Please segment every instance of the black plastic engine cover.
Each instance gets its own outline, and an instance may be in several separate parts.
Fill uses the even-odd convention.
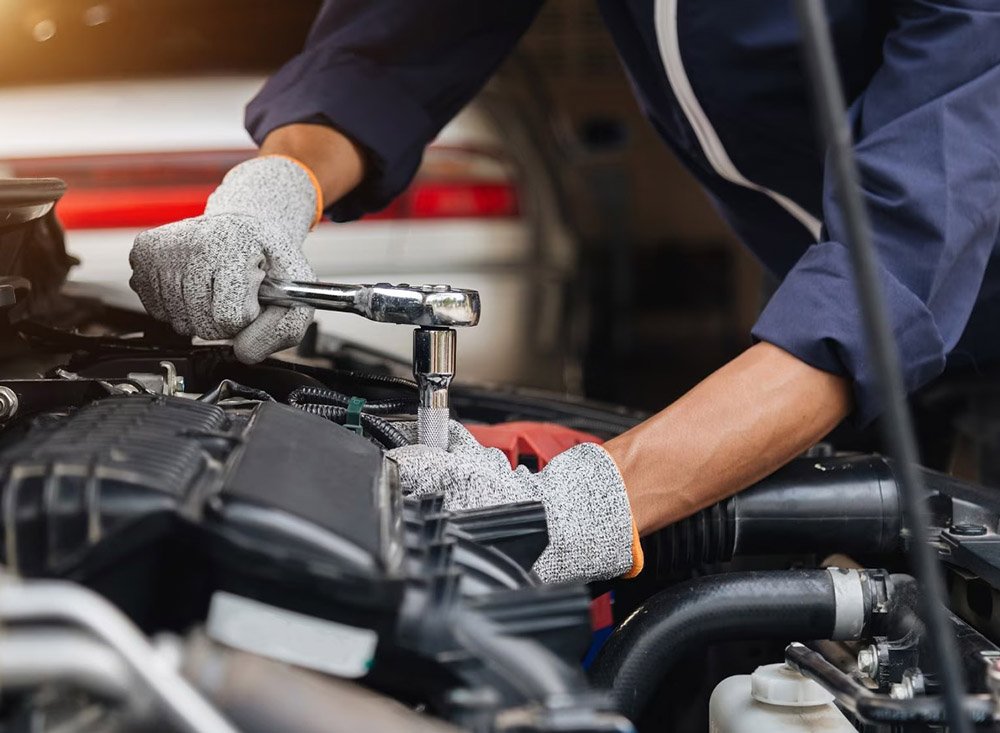
[[[555,673],[568,675],[587,701],[590,691],[575,666],[589,639],[588,592],[583,586],[538,586],[528,570],[547,542],[543,507],[535,503],[456,514],[445,511],[439,494],[402,501],[395,464],[373,443],[336,424],[277,402],[226,408],[175,397],[136,395],[104,398],[76,410],[41,415],[24,429],[5,433],[0,451],[0,507],[4,507],[0,559],[23,576],[63,577],[85,584],[113,601],[146,631],[185,630],[204,623],[219,591],[360,630],[374,631],[378,641],[363,673],[365,683],[414,702],[435,700],[447,709],[446,690],[487,684],[498,691],[497,706],[538,702],[538,691],[524,685],[517,670],[500,664],[459,630],[470,616],[487,621],[492,634],[532,640],[547,648]]]
[[[390,615],[398,602],[394,585],[402,559],[401,518],[393,475],[377,446],[328,421],[277,403],[263,403],[248,414],[229,414],[220,407],[174,397],[130,396],[99,400],[67,416],[40,417],[21,439],[0,452],[0,490],[4,504],[2,561],[22,575],[68,577],[95,587],[120,605],[146,628],[182,627],[203,617],[212,590],[227,589],[311,613],[336,603],[345,616],[363,615],[367,625],[378,619],[380,609]],[[318,578],[338,580],[316,586]]]

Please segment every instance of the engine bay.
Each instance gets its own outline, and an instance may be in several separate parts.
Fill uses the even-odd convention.
[[[590,584],[543,585],[530,569],[548,542],[543,504],[523,503],[462,512],[445,511],[441,496],[405,497],[388,450],[409,443],[422,394],[407,365],[313,332],[297,350],[252,366],[238,362],[227,345],[191,342],[145,316],[119,311],[55,286],[68,266],[58,247],[42,258],[36,245],[30,281],[16,256],[0,286],[0,502],[3,514],[0,589],[0,725],[10,731],[183,730],[187,733],[289,731],[702,731],[734,717],[762,714],[766,727],[812,715],[821,730],[924,731],[946,721],[935,655],[918,612],[927,599],[909,573],[910,543],[898,487],[898,466],[881,455],[824,443],[748,490],[645,538],[646,569],[639,578]],[[1000,503],[992,489],[925,467],[921,473],[932,494],[932,544],[948,573],[949,619],[966,680],[966,709],[978,727],[994,727],[1000,690],[1000,621],[993,607],[1000,584]],[[481,439],[532,471],[575,442],[608,440],[640,422],[642,414],[566,396],[458,383],[450,386],[448,412]]]

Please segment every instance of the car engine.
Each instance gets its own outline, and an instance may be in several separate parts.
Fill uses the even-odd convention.
[[[441,496],[405,498],[387,450],[408,441],[399,423],[414,421],[421,392],[403,364],[312,332],[298,351],[251,366],[238,363],[227,345],[190,342],[144,316],[116,310],[61,285],[70,264],[45,206],[59,192],[40,182],[1,190],[11,221],[0,233],[0,551],[0,726],[11,731],[183,730],[187,733],[354,731],[608,732],[724,729],[733,717],[760,715],[773,730],[927,731],[946,722],[934,660],[918,610],[927,599],[907,572],[907,533],[891,459],[821,445],[756,486],[644,540],[648,567],[637,581],[543,586],[530,569],[548,541],[543,505],[530,503],[465,512],[444,511]],[[948,572],[950,617],[967,679],[966,709],[978,726],[993,727],[1000,693],[1000,619],[993,607],[1000,585],[1000,500],[975,483],[924,468],[931,489],[935,545]],[[609,439],[643,417],[618,408],[548,394],[456,384],[451,386],[449,412],[517,462],[535,470],[572,442]]]

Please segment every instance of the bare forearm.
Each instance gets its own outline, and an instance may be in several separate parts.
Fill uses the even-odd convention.
[[[351,140],[333,128],[315,124],[293,124],[278,128],[268,134],[260,148],[260,155],[284,155],[294,158],[310,168],[323,192],[323,207],[330,205],[355,188],[364,177],[364,159],[359,149]]]
[[[773,472],[828,433],[848,414],[852,403],[848,380],[816,369],[771,344],[760,343],[704,380],[674,404],[635,428],[608,442],[605,446],[621,470],[640,534],[646,534],[672,523],[737,492]]]

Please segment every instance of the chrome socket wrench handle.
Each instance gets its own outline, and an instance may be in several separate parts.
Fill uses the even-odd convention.
[[[377,322],[433,327],[474,326],[478,323],[480,314],[479,293],[473,290],[458,289],[445,285],[418,285],[379,283],[372,285],[288,281],[265,278],[260,287],[258,297],[260,304],[292,307],[305,305],[321,310],[353,313]]]
[[[413,373],[418,385],[419,397],[417,426],[419,443],[430,447],[447,449],[449,445],[449,406],[448,389],[455,375],[456,363],[456,330],[449,328],[422,327],[415,329],[413,337]]]

